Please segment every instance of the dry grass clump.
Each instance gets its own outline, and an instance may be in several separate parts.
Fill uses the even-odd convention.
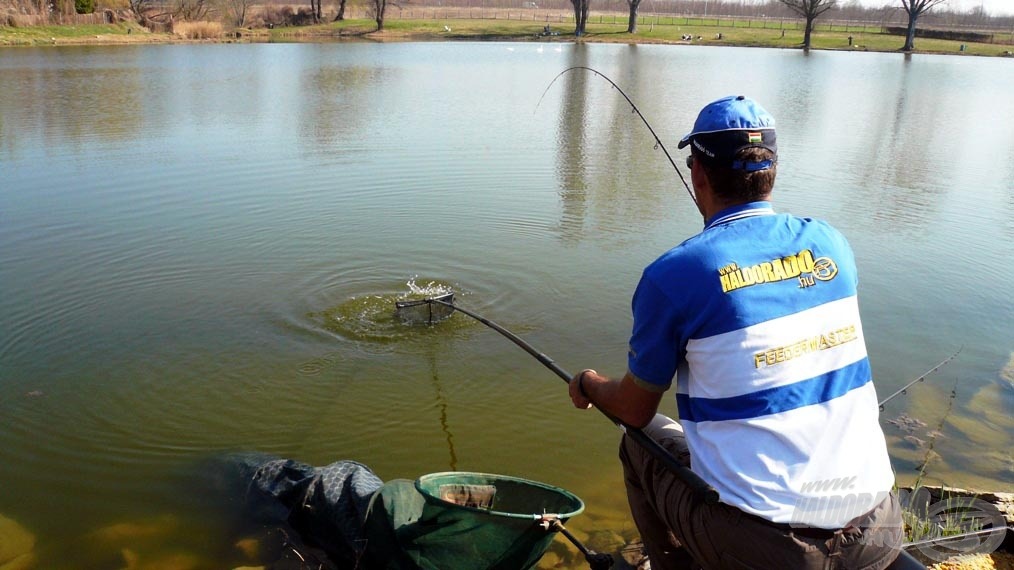
[[[221,37],[223,33],[223,28],[222,23],[206,21],[199,21],[195,22],[184,22],[176,23],[173,28],[174,33],[185,38],[198,40],[203,39],[216,39]]]
[[[964,555],[955,557],[946,561],[930,566],[930,570],[1014,570],[1014,555],[1002,552],[995,552],[991,554]]]

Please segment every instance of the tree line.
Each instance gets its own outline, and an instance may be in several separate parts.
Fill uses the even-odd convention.
[[[915,47],[915,34],[918,21],[929,19],[933,12],[943,10],[947,0],[893,0],[881,8],[867,8],[856,0],[743,0],[653,0],[652,11],[710,16],[777,17],[794,17],[804,21],[804,36],[801,47],[808,50],[811,46],[813,32],[818,19],[831,12],[837,19],[852,19],[860,21],[884,21],[900,9],[907,21],[907,31],[903,51],[913,51]],[[945,13],[949,20],[936,23],[945,25],[965,24],[983,26],[993,20],[980,5],[967,14]],[[574,34],[579,37],[586,34],[587,23],[593,4],[598,0],[568,0],[574,14]],[[639,11],[643,0],[624,0],[628,14],[627,33],[637,33]],[[387,0],[367,0],[372,6],[376,14],[378,31],[383,29],[383,15]],[[545,7],[554,4],[554,0],[520,2],[520,7]],[[441,0],[441,5],[452,6],[473,0]],[[346,0],[340,0],[342,9],[338,13],[343,12]],[[318,14],[320,0],[309,0],[317,3]],[[1014,20],[1007,25],[1014,27]],[[961,22],[956,21],[960,15]]]
[[[811,37],[814,25],[818,18],[836,6],[838,0],[777,0],[805,20],[803,49],[809,49],[811,45]],[[916,25],[919,18],[937,6],[944,4],[947,0],[900,0],[902,8],[908,16],[908,24],[905,43],[901,51],[910,52],[914,50],[914,44]],[[628,2],[635,2],[640,0],[628,0]],[[590,1],[588,0],[572,0],[576,1]]]
[[[893,0],[881,8],[865,7],[855,0],[651,0],[652,11],[656,13],[678,13],[700,16],[798,18],[804,22],[803,49],[810,49],[816,22],[830,13],[837,20],[884,21],[900,12],[908,21],[903,51],[914,51],[917,22],[935,19],[938,25],[982,25],[1002,23],[1014,28],[1014,18],[993,19],[980,6],[964,14],[944,11],[947,0]],[[289,7],[271,6],[273,0],[127,0],[130,9],[142,24],[174,18],[191,21],[204,20],[212,12],[226,13],[238,27],[245,25],[252,6],[267,4],[280,12],[293,10]],[[82,13],[94,10],[94,0],[0,0],[28,13],[68,13],[72,10]],[[605,0],[515,0],[520,8],[543,8],[570,5],[574,14],[574,34],[579,37],[584,35],[592,6]],[[309,9],[283,15],[286,24],[320,23],[324,21],[323,0],[309,0]],[[627,32],[633,34],[638,32],[638,13],[644,0],[623,0],[618,3],[626,8],[628,15]],[[353,0],[369,5],[378,30],[383,30],[388,0]],[[335,0],[337,11],[332,21],[345,20],[348,0]],[[470,5],[474,0],[439,0],[443,6]],[[491,0],[490,4],[502,4],[503,0]],[[398,0],[391,0],[391,4],[398,5]],[[615,4],[619,0],[606,0]],[[406,4],[412,0],[400,0]]]
[[[807,49],[811,48],[812,34],[817,20],[829,11],[843,8],[838,0],[770,0],[766,3],[728,2],[712,2],[712,15],[777,15],[778,9],[785,10],[804,21],[804,36],[801,48]],[[905,43],[902,50],[911,51],[915,49],[915,32],[917,23],[920,18],[935,8],[944,4],[948,0],[895,0],[907,16],[908,24]],[[587,18],[592,0],[570,0],[575,14],[575,35],[580,36],[586,33]],[[638,13],[642,0],[625,0],[629,9],[627,33],[637,33]],[[851,12],[868,11],[854,0],[845,5]],[[694,14],[701,14],[698,3],[693,1],[691,8]],[[703,13],[707,14],[708,2],[704,2]]]

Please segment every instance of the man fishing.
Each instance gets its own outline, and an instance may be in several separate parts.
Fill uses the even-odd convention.
[[[662,255],[645,269],[632,299],[633,324],[626,375],[615,380],[587,368],[570,381],[570,397],[577,408],[599,407],[631,426],[641,427],[718,491],[719,503],[706,503],[660,462],[624,435],[620,450],[629,505],[654,569],[885,569],[899,554],[902,529],[900,506],[891,490],[894,478],[878,416],[878,407],[857,304],[857,274],[853,253],[843,235],[823,221],[776,213],[769,202],[777,170],[775,120],[758,103],[742,96],[722,98],[705,106],[678,148],[691,147],[687,162],[705,229]],[[675,377],[679,423],[657,413],[658,404]]]

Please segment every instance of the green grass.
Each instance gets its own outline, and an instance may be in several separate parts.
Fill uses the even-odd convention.
[[[931,461],[933,460],[936,441],[953,409],[958,386],[956,382],[948,399],[946,408],[930,438],[912,490],[903,506],[902,517],[905,529],[905,542],[912,543],[923,540],[957,535],[963,532],[973,532],[981,529],[982,525],[973,517],[966,517],[962,512],[973,505],[973,498],[955,496],[948,493],[946,486],[942,486],[936,509],[930,509],[933,499],[930,490],[922,487],[922,481],[928,474]],[[949,508],[939,509],[941,503],[947,504]],[[935,514],[930,518],[925,518],[931,511]]]
[[[375,30],[376,24],[371,20],[359,20],[345,20],[341,22],[325,23],[307,26],[277,27],[267,31],[268,36],[273,40],[303,37],[315,37],[334,36],[340,33],[355,34],[367,33]]]
[[[279,41],[320,38],[362,36],[377,39],[548,41],[575,41],[572,19],[555,16],[549,23],[559,36],[539,36],[546,21],[494,19],[386,19],[383,33],[375,33],[375,23],[368,19],[358,19],[307,26],[245,31],[243,35],[249,42],[264,39]],[[798,22],[736,20],[716,22],[712,19],[646,16],[641,18],[637,34],[628,34],[626,16],[619,14],[592,14],[583,41],[622,43],[682,43],[681,36],[686,33],[695,37],[693,44],[782,48],[800,48],[804,32]],[[59,43],[60,39],[89,41],[99,35],[123,35],[130,29],[136,34],[148,34],[152,41],[159,41],[161,34],[149,34],[135,23],[110,25],[29,27],[25,28],[0,27],[0,44]],[[829,28],[818,26],[811,39],[813,49],[890,52],[899,51],[905,41],[903,37],[882,33],[872,27],[854,26]],[[917,38],[916,53],[940,53],[997,56],[1014,50],[1012,45],[992,44]],[[853,37],[853,46],[849,46],[848,37]]]
[[[687,26],[683,18],[659,18],[659,24],[655,24],[655,18],[644,18],[635,34],[628,34],[626,19],[617,16],[615,25],[611,15],[593,16],[589,20],[585,41],[593,42],[652,43],[682,43],[681,36],[686,33],[695,37],[693,44],[787,48],[800,48],[803,40],[803,30],[786,24],[784,31],[773,22],[767,22],[768,27],[748,26],[748,21],[736,22],[736,27],[723,20],[721,28],[714,25],[697,25],[698,20],[691,18]],[[387,20],[384,27],[388,32],[409,35],[439,36],[450,39],[529,39],[545,41],[563,40],[573,42],[573,23],[567,21],[549,23],[560,36],[538,37],[545,22],[504,20],[439,19],[435,20]],[[862,27],[852,27],[846,32],[843,25],[841,30],[818,30],[811,35],[811,44],[814,49],[891,52],[900,50],[904,43],[904,37],[873,31],[862,32]],[[1006,45],[917,38],[915,52],[1002,56],[1006,50],[1014,51],[1014,46]],[[453,29],[449,34],[443,31],[444,24]],[[848,37],[853,37],[853,46],[849,46]],[[967,47],[963,53],[959,48],[963,43]],[[716,39],[720,32],[723,39]]]
[[[534,39],[543,28],[544,23],[525,21],[462,19],[429,19],[423,20],[391,19],[385,20],[384,32],[377,34],[375,21],[366,19],[355,19],[309,26],[275,28],[268,33],[272,39],[281,40],[290,39],[339,36],[346,37],[364,36],[374,39],[411,39],[432,40],[436,39],[453,40],[511,40]],[[444,26],[450,26],[453,31],[447,32]],[[573,40],[572,32],[568,40]]]
[[[419,31],[452,39],[481,39],[485,38],[504,39],[533,39],[543,30],[544,22],[500,20],[459,19],[455,20],[385,20],[385,30],[402,33],[413,33]],[[451,32],[446,32],[444,28],[445,24],[451,28]]]
[[[637,34],[626,34],[626,25],[589,24],[590,40],[604,39],[596,36],[612,35],[611,41],[638,41],[681,42],[682,34],[691,34],[696,39],[691,43],[701,45],[730,45],[781,48],[799,48],[803,41],[803,31],[799,29],[782,29],[754,27],[731,27],[724,22],[722,27],[689,25],[663,25],[639,24]],[[899,51],[904,44],[904,37],[871,31],[822,31],[811,34],[811,48],[818,49],[889,52]],[[948,53],[974,55],[1002,55],[1005,51],[1014,50],[1014,46],[994,44],[962,42],[958,41],[916,38],[916,52],[933,53]],[[848,36],[853,37],[853,46],[849,46]],[[967,47],[963,53],[959,48],[963,43]],[[723,39],[716,39],[720,32]]]
[[[63,40],[70,40],[93,39],[98,36],[137,34],[145,35],[150,33],[144,28],[132,22],[131,23],[59,26],[8,27],[0,25],[0,45],[28,45],[51,44]]]

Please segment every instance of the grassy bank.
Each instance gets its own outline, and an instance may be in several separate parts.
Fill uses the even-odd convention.
[[[297,28],[272,29],[269,36],[276,41],[317,37],[353,37],[357,35],[373,39],[547,41],[575,42],[572,23],[550,23],[551,29],[560,35],[547,36],[542,34],[545,21],[457,19],[389,20],[385,23],[385,31],[378,34],[372,31],[376,27],[372,21],[357,20]],[[629,35],[625,18],[606,15],[590,17],[586,35],[580,40],[587,42],[714,45],[783,48],[800,48],[803,40],[803,30],[778,27],[775,21],[771,27],[756,27],[756,23],[723,21],[717,27],[714,20],[677,19],[659,18],[658,25],[652,17],[639,25],[637,33]],[[837,29],[815,32],[811,39],[813,49],[891,52],[899,51],[904,42],[904,37],[878,32]],[[1014,46],[919,38],[916,42],[916,53],[940,53],[991,56],[1007,56]],[[682,40],[683,35],[694,36],[692,41]]]
[[[323,41],[359,39],[373,41],[441,40],[530,41],[574,42],[573,24],[567,21],[549,21],[552,31],[560,35],[542,35],[545,20],[477,19],[453,17],[430,19],[387,19],[383,32],[376,32],[373,20],[356,19],[310,26],[257,29],[226,30],[218,37],[204,38],[199,41]],[[803,31],[794,25],[783,27],[777,20],[760,27],[757,22],[725,20],[721,21],[650,16],[643,18],[636,34],[627,34],[626,18],[621,15],[593,14],[589,20],[586,35],[579,39],[585,42],[678,44],[796,48],[802,45]],[[26,27],[22,28],[0,27],[0,45],[155,43],[194,41],[183,34],[152,33],[133,22],[106,25]],[[905,38],[865,28],[817,30],[812,37],[813,49],[889,52],[897,52],[901,47]],[[1010,56],[1014,46],[1010,45],[918,38],[916,53],[937,53],[988,56]],[[690,42],[682,39],[686,34],[694,37]]]
[[[154,34],[133,21],[116,24],[97,24],[93,25],[12,27],[0,26],[0,45],[19,46],[70,44],[157,43],[171,41],[172,37],[167,34]]]

